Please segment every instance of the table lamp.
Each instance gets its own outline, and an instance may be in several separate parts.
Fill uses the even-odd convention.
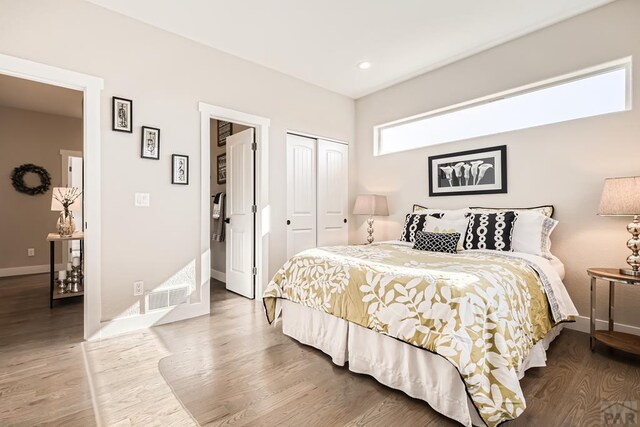
[[[621,274],[633,276],[640,276],[640,258],[639,254],[640,246],[640,176],[633,177],[607,178],[605,181],[598,212],[598,215],[605,216],[624,216],[633,217],[633,221],[627,226],[627,230],[632,236],[627,242],[627,246],[633,253],[627,257],[627,263],[632,267],[629,269],[625,268],[620,270]]]
[[[75,232],[76,228],[73,218],[72,211],[81,211],[82,207],[82,193],[78,187],[54,187],[52,196],[51,211],[61,211],[57,224],[57,229],[60,236],[70,236]]]
[[[369,194],[366,194],[357,196],[353,212],[354,215],[368,215],[367,222],[368,226],[367,230],[368,234],[367,240],[370,245],[374,241],[373,232],[374,232],[373,225],[374,221],[373,216],[388,216],[389,214],[386,196]]]

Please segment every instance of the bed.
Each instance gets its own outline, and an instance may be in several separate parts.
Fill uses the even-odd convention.
[[[266,289],[263,299],[268,320],[273,323],[281,316],[285,334],[303,343],[317,348],[330,355],[334,363],[341,366],[347,363],[351,371],[371,375],[382,383],[425,401],[437,411],[465,425],[495,425],[519,416],[527,406],[519,382],[528,367],[545,366],[545,351],[567,321],[571,321],[577,313],[562,282],[563,268],[559,261],[523,253],[474,250],[451,254],[414,250],[411,243],[397,241],[371,245],[327,247],[307,250],[291,258],[277,273]]]

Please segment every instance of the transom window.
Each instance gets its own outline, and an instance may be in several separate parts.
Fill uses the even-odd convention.
[[[631,57],[500,93],[374,127],[374,155],[381,155],[489,135],[622,111],[631,110],[631,87],[630,83]]]

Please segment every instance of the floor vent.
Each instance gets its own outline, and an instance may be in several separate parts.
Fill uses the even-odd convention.
[[[150,311],[161,310],[181,304],[188,303],[189,295],[189,286],[178,287],[150,292],[146,294],[146,307],[148,312]]]

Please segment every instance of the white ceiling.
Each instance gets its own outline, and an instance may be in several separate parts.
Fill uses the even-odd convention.
[[[454,61],[605,4],[613,0],[329,0],[239,0],[88,0],[94,3],[163,29],[353,98],[357,98]],[[365,71],[358,69],[357,64],[363,61],[371,61],[372,67]]]
[[[82,92],[37,82],[0,74],[0,106],[22,109],[77,118],[81,118],[83,110],[82,104],[83,94]]]

